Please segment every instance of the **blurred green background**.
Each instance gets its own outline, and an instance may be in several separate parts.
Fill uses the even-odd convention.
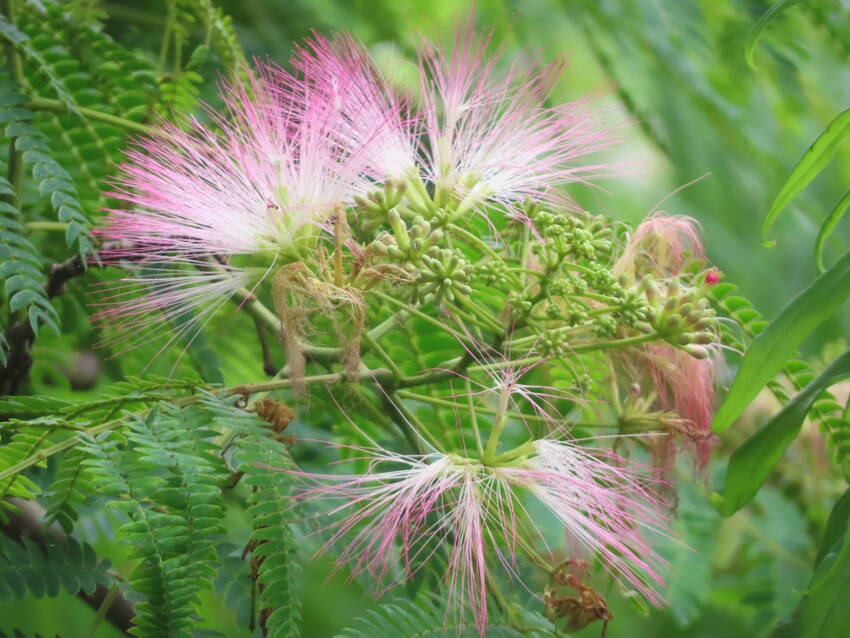
[[[850,105],[850,4],[845,0],[814,0],[791,7],[769,26],[756,51],[757,72],[745,64],[744,51],[748,32],[771,3],[755,0],[481,0],[475,4],[445,0],[230,0],[217,3],[231,16],[247,55],[286,64],[294,43],[315,31],[350,30],[395,68],[399,58],[414,59],[416,43],[423,36],[448,45],[458,20],[474,8],[479,27],[494,29],[496,41],[504,42],[507,62],[538,51],[545,59],[567,56],[569,65],[552,98],[557,103],[591,94],[622,126],[627,142],[605,159],[639,162],[641,175],[603,183],[604,191],[577,187],[571,193],[586,209],[634,222],[656,210],[693,216],[702,224],[708,256],[768,319],[817,274],[812,254],[820,222],[850,185],[850,144],[840,149],[830,166],[794,203],[775,228],[776,247],[764,247],[758,229],[771,200],[802,153],[836,114]],[[780,477],[752,506],[729,521],[721,521],[706,500],[702,487],[683,488],[676,528],[684,544],[664,548],[671,562],[670,611],[648,611],[612,595],[610,600],[615,617],[608,630],[609,638],[767,636],[792,610],[807,583],[817,540],[841,481],[830,470],[818,433],[813,429],[800,438],[779,471]],[[305,638],[330,637],[373,603],[357,584],[346,584],[343,574],[329,578],[331,567],[306,551]],[[157,57],[165,15],[164,2],[99,2],[107,15],[105,31],[151,60]],[[65,606],[38,600],[0,609],[0,628],[18,627],[73,636],[85,635],[92,612],[70,596]],[[843,313],[806,344],[806,354],[817,359],[845,334],[850,315]],[[234,623],[230,613],[211,599],[202,624],[227,633]],[[216,104],[217,62],[213,57],[201,69],[200,96]],[[100,534],[96,516],[83,527],[103,554],[115,558],[127,552]],[[827,243],[827,263],[846,250],[848,231],[844,223]],[[722,446],[728,450],[749,433],[746,424],[728,435]],[[755,425],[772,406],[757,407],[748,418]],[[601,627],[592,625],[576,635],[597,637]],[[104,627],[97,636],[118,635]]]

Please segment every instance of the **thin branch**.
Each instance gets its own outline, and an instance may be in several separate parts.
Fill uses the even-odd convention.
[[[166,136],[162,130],[143,124],[94,109],[78,106],[77,109],[82,116],[89,119],[106,123],[138,133],[149,135]],[[26,103],[23,107],[33,110],[40,110],[61,113],[72,113],[64,102],[56,99],[36,97]]]

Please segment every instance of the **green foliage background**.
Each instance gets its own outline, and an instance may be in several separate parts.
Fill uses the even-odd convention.
[[[771,231],[777,247],[765,247],[758,231],[764,215],[795,162],[835,115],[850,105],[850,11],[842,0],[812,0],[791,6],[767,26],[753,54],[759,70],[748,67],[744,53],[751,28],[771,4],[757,0],[480,0],[476,6],[479,25],[492,27],[512,58],[537,49],[547,58],[567,54],[570,68],[554,96],[559,102],[594,93],[623,119],[628,140],[616,158],[640,161],[642,175],[603,184],[608,190],[575,189],[576,199],[595,213],[635,221],[656,209],[693,216],[703,225],[707,252],[725,276],[768,320],[818,273],[811,251],[822,220],[846,191],[850,174],[850,146],[846,145]],[[151,112],[196,111],[199,98],[216,104],[215,78],[245,57],[286,61],[295,42],[315,30],[349,29],[378,54],[392,50],[411,58],[420,35],[448,43],[463,3],[447,0],[230,0],[211,5],[203,0],[171,2],[33,2],[20,12],[18,27],[0,25],[6,40],[29,39],[33,92],[60,104],[58,108],[27,111],[10,77],[3,77],[4,97],[0,113],[7,135],[20,140],[29,181],[20,205],[36,212],[27,239],[6,240],[19,251],[0,266],[20,275],[21,306],[39,328],[29,391],[61,399],[101,398],[107,386],[140,372],[156,349],[146,348],[100,363],[96,376],[84,372],[97,337],[87,318],[85,290],[79,283],[51,306],[39,293],[44,274],[26,264],[57,263],[88,250],[82,230],[91,225],[92,213],[109,204],[100,192],[127,134],[105,121],[82,120],[69,110],[90,107],[141,123]],[[767,636],[793,611],[807,585],[830,508],[842,490],[841,474],[831,465],[818,427],[807,427],[753,503],[733,518],[723,520],[697,489],[683,489],[676,529],[687,546],[666,548],[673,576],[668,592],[670,611],[651,613],[637,606],[616,605],[608,637],[666,637]],[[312,638],[335,635],[394,636],[378,633],[387,608],[361,622],[354,619],[377,607],[357,583],[346,583],[321,559],[310,560],[310,548],[292,547],[304,564],[303,636]],[[206,340],[227,339],[227,348],[211,348],[199,340],[178,365],[180,374],[233,384],[257,377],[259,353],[250,317],[232,314],[207,326]],[[7,604],[0,588],[0,631],[18,628],[32,634],[84,636],[91,622],[91,610],[73,595],[48,588]],[[138,547],[114,544],[104,513],[52,494],[48,510],[58,523],[75,518],[83,540],[115,564],[144,549],[144,527],[136,527]],[[195,569],[226,596],[233,582],[246,578],[243,562],[215,554],[214,547],[193,543],[192,565],[173,565],[175,570]],[[815,372],[838,353],[834,342],[847,334],[849,312],[832,318],[802,349]],[[212,528],[226,530],[236,539],[255,533],[246,514],[232,508],[203,515],[191,533],[202,539]],[[225,607],[201,590],[202,626],[235,636],[238,600]],[[176,16],[189,65],[176,69],[160,48],[171,11]],[[740,425],[724,435],[724,452],[742,441],[776,406],[757,404]],[[149,468],[111,467],[89,460],[90,480],[112,484]],[[80,579],[107,579],[106,567],[63,545]],[[196,467],[179,470],[203,492],[216,489],[216,468]],[[825,246],[827,264],[845,251],[849,234],[841,225]],[[266,476],[251,476],[252,508],[264,508],[263,490],[278,489]],[[158,449],[147,420],[134,425],[134,444]],[[167,375],[175,364],[165,356],[146,372]],[[175,414],[159,414],[157,436],[166,436]],[[49,471],[74,477],[75,458]],[[67,236],[49,229],[55,220],[70,224]],[[245,423],[245,448],[250,449],[252,424]],[[103,624],[96,636],[120,635]],[[575,635],[598,636],[597,625]],[[28,487],[0,485],[5,494]],[[211,564],[233,568],[214,575]],[[262,510],[272,523],[281,513]],[[92,271],[90,281],[111,275]]]

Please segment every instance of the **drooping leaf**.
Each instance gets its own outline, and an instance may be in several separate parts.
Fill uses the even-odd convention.
[[[763,222],[761,230],[762,238],[766,239],[767,235],[781,212],[790,202],[799,193],[820,173],[829,161],[837,148],[850,134],[850,109],[847,109],[834,118],[801,158],[788,177],[774,200]]]
[[[720,510],[727,517],[751,501],[799,431],[812,404],[824,390],[842,378],[850,375],[850,349],[839,357],[813,380],[776,415],[732,454],[727,470],[723,499]]]
[[[825,269],[823,262],[823,250],[825,242],[843,216],[848,207],[850,207],[850,190],[848,190],[838,203],[837,203],[821,226],[816,242],[815,250],[816,264],[822,273]]]
[[[713,423],[714,432],[722,432],[735,420],[769,380],[778,372],[797,349],[800,343],[839,308],[850,294],[850,252],[848,252],[785,306],[771,324],[754,338],[743,360],[725,400],[716,413]]]
[[[755,70],[757,67],[754,60],[754,54],[755,48],[758,42],[766,28],[780,13],[798,3],[802,0],[778,0],[763,14],[753,26],[748,35],[745,50],[745,57],[749,66]]]

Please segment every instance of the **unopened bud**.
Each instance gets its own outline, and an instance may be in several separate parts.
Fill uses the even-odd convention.
[[[693,357],[697,359],[707,359],[710,355],[709,351],[703,346],[694,344],[690,344],[682,347],[682,350],[686,352]]]

